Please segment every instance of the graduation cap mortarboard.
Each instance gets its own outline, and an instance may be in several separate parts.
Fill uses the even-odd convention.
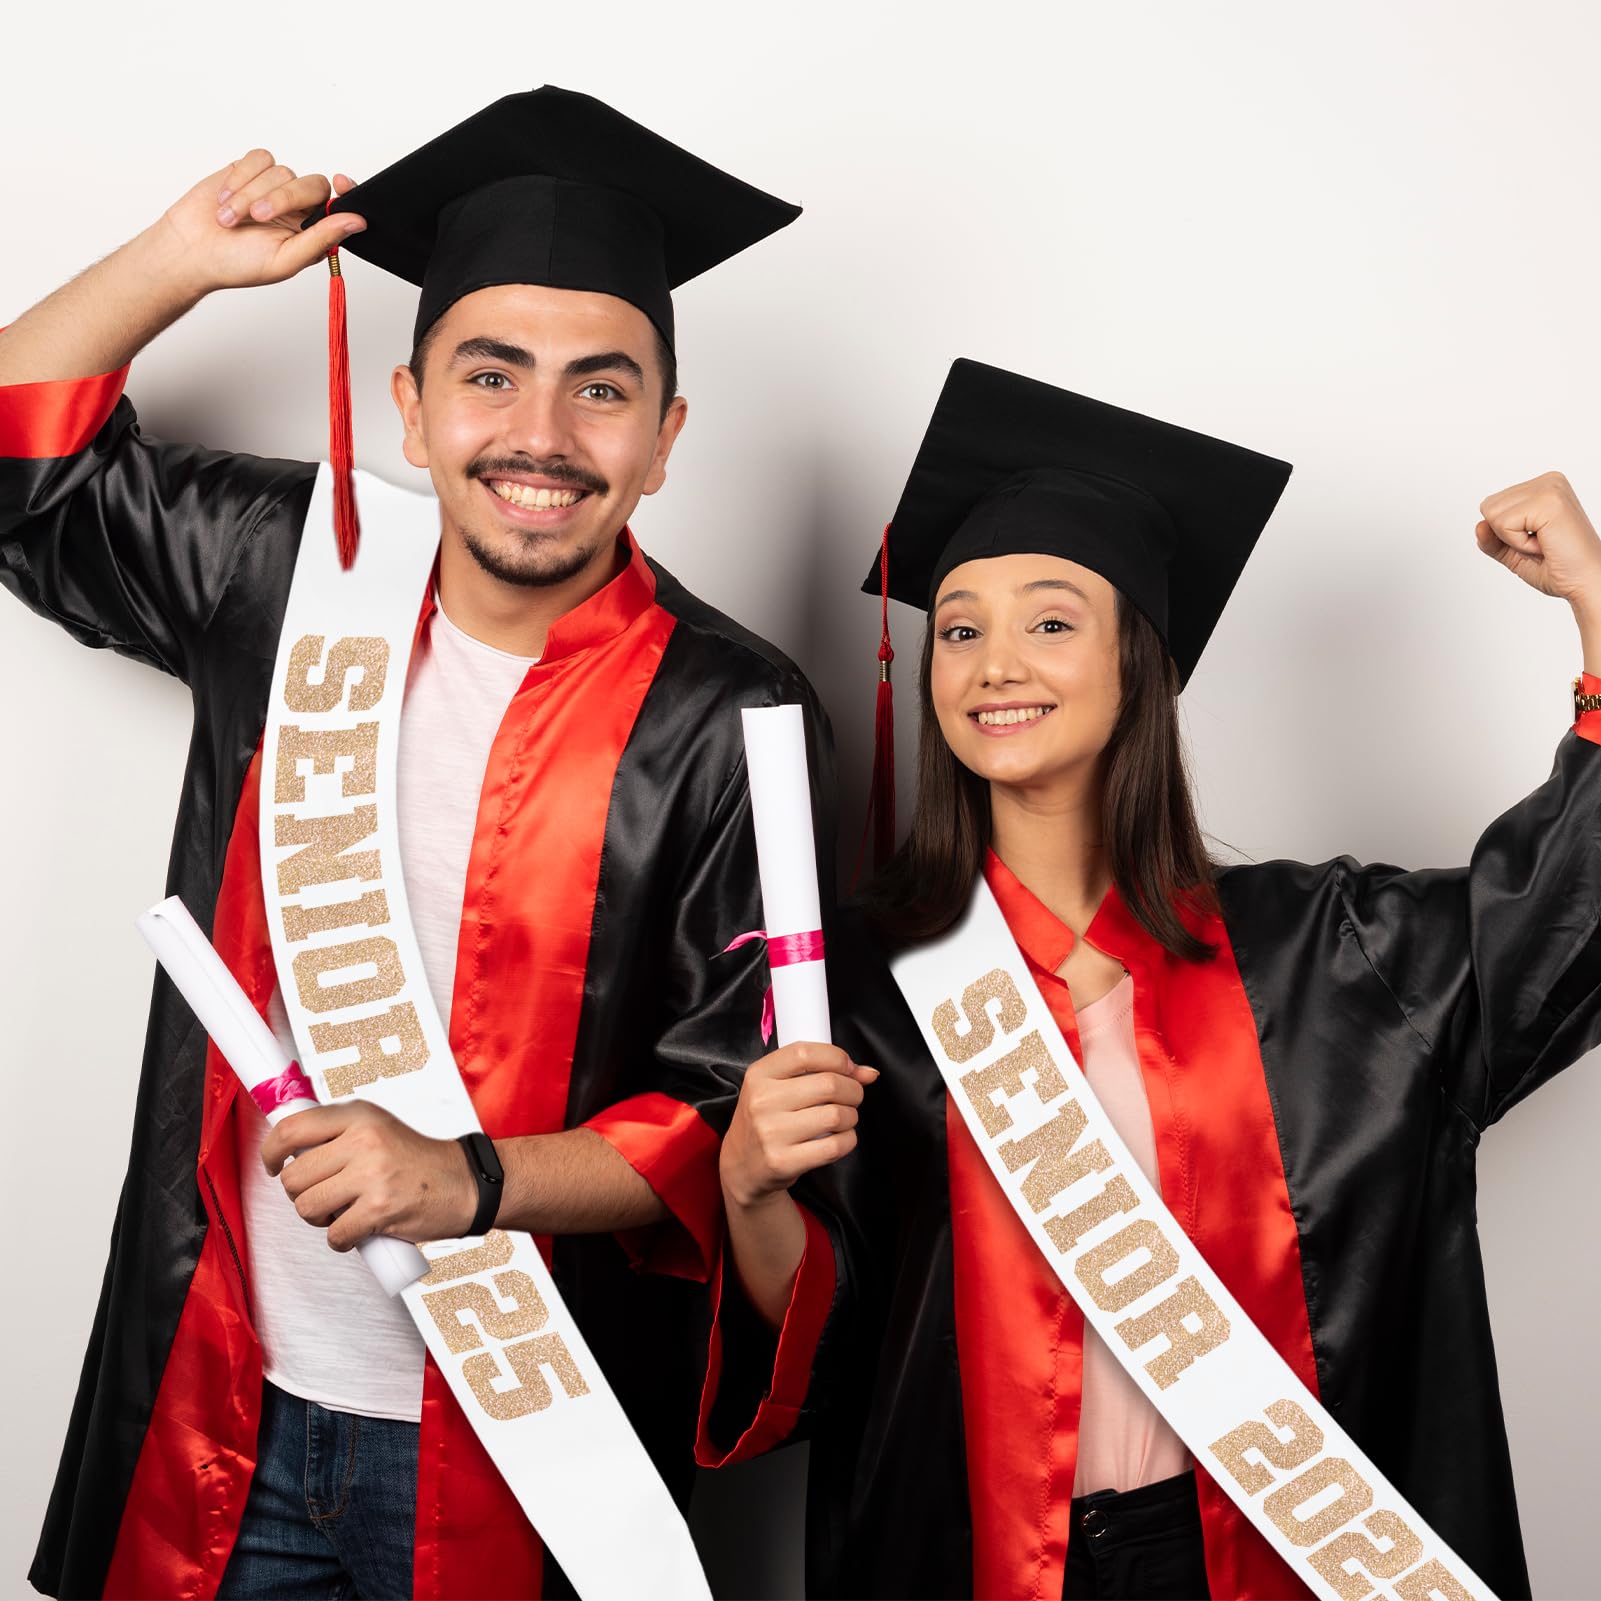
[[[872,810],[876,860],[886,857],[893,839],[893,743],[888,724],[889,597],[930,610],[944,577],[966,561],[1009,554],[1040,553],[1066,558],[1101,574],[1147,617],[1170,651],[1182,686],[1187,682],[1291,473],[1288,462],[972,360],[958,359],[951,367],[865,590],[884,597],[879,722]]]
[[[792,222],[801,210],[721,171],[592,97],[548,85],[496,101],[332,201],[329,211],[357,211],[368,225],[343,247],[421,288],[414,343],[459,299],[477,290],[504,284],[531,284],[612,294],[641,309],[671,348],[674,338],[671,290]],[[330,340],[335,368],[342,336],[342,288],[335,259]],[[348,399],[344,405],[346,437],[340,441],[340,377],[333,378],[336,481],[342,444],[348,461]]]

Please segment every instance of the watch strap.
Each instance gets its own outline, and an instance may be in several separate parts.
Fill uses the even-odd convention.
[[[497,1218],[503,1193],[503,1169],[492,1141],[480,1131],[474,1131],[457,1137],[478,1190],[478,1206],[464,1236],[481,1236],[492,1228]]]

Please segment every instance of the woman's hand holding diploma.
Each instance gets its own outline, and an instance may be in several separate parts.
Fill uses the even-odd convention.
[[[839,1159],[855,1148],[858,1113],[866,1086],[879,1076],[876,1069],[854,1063],[843,1049],[833,1045],[805,1042],[787,1046],[751,1064],[744,1077],[735,1112],[722,1146],[719,1172],[727,1204],[749,1210],[786,1192],[800,1175]]]
[[[805,1246],[805,1225],[788,1190],[801,1175],[840,1159],[856,1147],[856,1125],[866,1086],[879,1077],[877,1069],[853,1062],[845,1051],[831,1044],[804,1042],[788,1045],[751,1064],[744,1075],[736,1108],[721,1149],[720,1172],[730,1243],[741,1284],[754,1307],[772,1328],[781,1326]]]

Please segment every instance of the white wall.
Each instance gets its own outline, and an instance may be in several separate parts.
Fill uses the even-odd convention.
[[[1601,514],[1594,156],[1601,130],[1592,72],[1601,26],[1583,4],[1056,4],[960,6],[508,5],[43,6],[8,19],[1,122],[0,318],[15,313],[142,226],[193,181],[259,141],[296,167],[370,172],[498,94],[548,81],[597,93],[674,139],[808,209],[795,227],[678,295],[682,377],[693,408],[667,490],[635,519],[644,542],[692,587],[790,651],[812,674],[836,718],[847,798],[841,837],[855,844],[870,733],[877,604],[857,592],[950,358],[967,354],[1253,445],[1297,463],[1286,497],[1184,698],[1206,827],[1249,855],[1459,863],[1483,825],[1547,773],[1579,656],[1569,614],[1478,554],[1471,532],[1484,494],[1557,466]],[[71,1399],[123,1165],[151,968],[131,918],[159,895],[187,734],[185,695],[150,671],[85,650],[9,603],[0,617],[0,834],[9,846],[0,960],[8,1137],[0,1197],[15,1246],[0,1352],[9,1403],[0,1455],[0,1594],[20,1589]],[[1483,1145],[1481,1218],[1508,1415],[1536,1594],[1593,1594],[1589,1452],[1601,1396],[1589,1335],[1601,1297],[1587,1133],[1601,1112],[1601,1085],[1588,1061],[1513,1114]],[[324,450],[321,272],[275,290],[218,297],[165,337],[137,365],[132,390],[151,432],[308,457]],[[350,263],[358,460],[409,484],[383,380],[409,339],[411,291]],[[731,1568],[745,1593],[790,1582],[796,1535],[789,1509],[748,1511],[799,1492],[794,1466],[770,1465],[714,1493],[713,1518],[764,1516],[773,1546]],[[915,659],[916,619],[900,614],[903,659]]]

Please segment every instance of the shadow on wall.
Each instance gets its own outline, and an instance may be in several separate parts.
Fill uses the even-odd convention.
[[[813,503],[806,548],[822,555],[803,566],[795,592],[794,654],[830,715],[835,739],[838,790],[836,888],[841,897],[847,896],[861,847],[871,777],[880,630],[879,602],[858,590],[857,570],[865,573],[873,553],[873,532],[840,526],[827,504]],[[916,744],[918,655],[923,631],[923,621],[906,607],[894,607],[891,616],[895,648],[894,683],[898,758],[898,810],[903,827],[910,816]],[[863,882],[871,876],[870,863],[864,863]]]
[[[714,1595],[723,1601],[777,1601],[804,1596],[804,1521],[808,1447],[803,1443],[733,1468],[698,1472],[691,1503],[689,1522]]]

